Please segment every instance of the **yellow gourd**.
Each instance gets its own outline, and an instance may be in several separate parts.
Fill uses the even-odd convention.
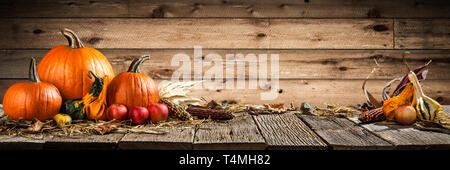
[[[70,116],[66,114],[64,114],[58,113],[60,114],[56,114],[53,119],[54,119],[58,126],[62,127],[62,126],[66,125],[70,125],[72,122],[72,120]]]

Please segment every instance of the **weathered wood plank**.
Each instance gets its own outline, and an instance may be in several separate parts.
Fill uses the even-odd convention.
[[[100,18],[40,19],[16,18],[14,19],[0,19],[0,30],[3,34],[0,44],[1,49],[50,48],[59,44],[67,44],[65,38],[61,35],[59,30],[64,27],[69,27],[77,33],[86,46],[97,48],[191,48],[196,45],[206,48],[255,48],[262,49],[269,48],[290,49],[294,48],[337,49],[386,49],[393,48],[393,21],[389,19],[259,19],[246,18],[242,19],[233,18],[229,19],[142,19],[134,18],[128,19],[106,18]]]
[[[12,136],[0,135],[0,151],[3,150],[40,150],[44,149],[44,145],[45,141],[41,139],[34,139],[17,136]]]
[[[113,150],[117,149],[118,141],[125,135],[118,133],[110,133],[112,134],[100,135],[81,136],[69,137],[49,137],[45,138],[45,142],[44,149],[51,150],[107,150]]]
[[[238,72],[237,69],[240,68],[235,60],[227,60],[225,55],[230,54],[234,55],[241,54],[245,56],[249,54],[255,54],[257,58],[259,54],[267,54],[268,61],[258,65],[266,65],[269,78],[271,73],[271,54],[278,54],[279,58],[279,79],[365,79],[376,65],[375,60],[378,62],[380,71],[374,73],[370,78],[373,79],[391,79],[395,77],[399,77],[406,73],[406,68],[402,62],[401,57],[403,50],[240,50],[236,49],[218,50],[214,50],[202,49],[202,55],[197,56],[206,56],[210,54],[217,54],[221,56],[223,74],[217,77],[232,78],[236,78],[238,74],[249,79],[249,64],[244,65],[244,72]],[[141,71],[154,78],[170,79],[176,71],[187,63],[182,62],[172,65],[172,61],[178,61],[176,55],[181,54],[186,54],[190,59],[190,77],[194,77],[194,49],[165,50],[151,49],[125,49],[121,50],[107,49],[99,49],[106,56],[107,56],[114,70],[117,74],[125,71],[133,59],[145,54],[151,54],[150,60],[142,64]],[[49,50],[0,50],[0,78],[28,78],[29,61],[31,56],[37,57],[38,62]],[[408,61],[411,67],[417,67],[423,64],[429,60],[433,60],[429,68],[428,80],[437,79],[435,80],[450,79],[450,60],[449,50],[410,50],[411,54],[408,55]],[[234,71],[232,75],[227,75],[226,68],[226,63],[234,63]],[[202,69],[203,74],[214,66],[220,63],[215,62],[207,67],[205,63]],[[203,62],[207,62],[206,58]]]
[[[297,106],[302,102],[307,102],[315,106],[323,106],[327,103],[345,105],[353,105],[366,101],[363,93],[361,89],[362,84],[362,80],[337,80],[329,79],[327,80],[280,80],[278,89],[275,82],[262,83],[259,87],[257,81],[234,81],[234,89],[224,89],[227,84],[219,83],[209,83],[205,82],[203,88],[193,90],[190,95],[197,97],[202,97],[208,100],[234,100],[238,102],[259,104],[280,103],[288,104],[292,102]],[[442,104],[450,104],[450,80],[427,80],[423,82],[424,86],[424,92],[429,96],[433,98]],[[367,84],[367,88],[376,98],[381,99],[381,92],[388,80],[369,80]],[[0,104],[4,94],[9,87],[15,83],[20,82],[24,82],[27,80],[8,80],[0,79]],[[278,93],[277,99],[272,100],[261,100],[261,93],[269,93],[273,89],[272,95]],[[246,86],[242,89],[237,89],[236,84],[241,82]],[[257,88],[253,89],[249,88],[249,84],[255,84]],[[157,79],[156,83],[162,81]]]
[[[396,125],[382,125],[374,123],[369,124],[363,124],[362,126],[373,133],[394,145],[395,149],[450,149],[450,135],[442,133],[427,131],[422,131],[415,129],[410,126]],[[357,123],[361,122],[355,117],[349,119]]]
[[[450,17],[447,8],[450,4],[444,0],[401,0],[394,3],[388,0],[380,0],[376,1],[364,0],[357,1],[347,0],[313,0],[307,1],[285,0],[272,1],[270,0],[249,0],[245,1],[235,0],[211,0],[207,1],[197,0],[179,1],[181,0],[131,0],[127,1],[113,0],[88,0],[66,1],[61,0],[57,1],[47,0],[32,1],[26,0],[5,0],[0,3],[0,17],[149,17],[153,18],[190,17],[268,17],[323,18],[335,18],[339,17],[352,18],[368,17],[423,18]]]
[[[55,1],[53,0],[39,0],[35,1],[25,0],[8,0],[0,2],[0,16],[3,17],[121,17],[128,16],[129,10],[127,3],[127,1],[121,0],[97,0],[93,1],[83,0],[68,0],[70,1],[60,0]]]
[[[160,130],[168,132],[166,134],[160,135],[151,134],[135,133],[130,133],[125,135],[119,142],[118,148],[122,150],[189,150],[193,149],[192,145],[194,137],[195,127],[185,128],[173,127],[175,128],[163,128]]]
[[[209,124],[203,124],[199,126],[195,134],[194,141],[193,149],[198,150],[264,150],[266,147],[264,139],[258,129],[254,121],[251,116],[245,113],[238,113],[235,118],[226,121],[220,122],[216,122]]]
[[[305,150],[303,149],[312,150],[320,150],[327,149],[327,144],[323,141],[303,122],[292,113],[285,113],[287,114],[275,115],[265,115],[253,116],[254,119],[266,141],[267,149],[272,150]]]
[[[443,109],[446,113],[450,114],[450,105],[443,105]]]
[[[419,20],[415,19],[402,19],[394,21],[395,27],[395,48],[400,49],[450,49],[450,19],[423,19]]]
[[[334,150],[360,150],[383,149],[391,149],[393,148],[391,144],[376,136],[367,130],[344,118],[330,117],[331,116],[324,117],[296,114],[300,118],[316,133]]]

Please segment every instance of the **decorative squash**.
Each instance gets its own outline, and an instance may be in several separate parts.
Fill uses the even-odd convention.
[[[14,120],[23,119],[28,120],[32,120],[36,118],[42,121],[52,119],[54,115],[58,114],[61,106],[62,100],[60,93],[56,87],[52,84],[40,81],[39,77],[36,72],[36,64],[35,57],[31,59],[30,69],[29,73],[32,81],[32,83],[18,83],[11,86],[6,92],[4,96],[3,103],[4,111],[7,116],[8,114],[8,119]]]
[[[69,43],[69,46],[61,45],[56,46],[45,55],[38,66],[38,73],[41,79],[44,81],[54,84],[60,91],[64,102],[69,99],[74,99],[83,97],[84,95],[88,93],[93,82],[94,81],[85,76],[88,72],[90,70],[100,77],[102,77],[106,75],[112,79],[115,75],[112,66],[104,55],[100,52],[93,48],[85,47],[75,33],[65,27],[61,32],[67,39]],[[107,84],[110,82],[104,82]]]
[[[396,96],[384,101],[383,104],[383,111],[385,115],[386,118],[390,120],[394,120],[394,112],[396,108],[402,105],[410,105],[410,106],[414,104],[414,85],[413,87],[412,83],[408,83],[401,93],[397,96]]]
[[[416,95],[414,99],[415,108],[417,113],[417,117],[421,120],[429,120],[433,121],[438,113],[443,110],[442,106],[436,101],[432,99],[432,98],[425,95],[420,84],[416,75],[414,72],[410,71],[408,74],[408,77],[410,80],[414,85],[415,89],[415,95]]]
[[[158,102],[159,98],[158,89],[157,85],[154,83],[153,79],[143,73],[140,73],[140,66],[144,60],[149,59],[149,55],[144,55],[139,58],[134,60],[131,64],[129,68],[128,72],[124,72],[117,75],[111,82],[108,87],[107,97],[108,105],[115,104],[122,104],[126,106],[129,110],[134,106],[148,107],[150,104]]]
[[[72,119],[69,115],[65,114],[64,114],[58,113],[60,114],[55,115],[53,119],[54,119],[58,126],[62,127],[62,126],[66,125],[70,125],[72,123]]]
[[[74,120],[83,119],[85,116],[89,119],[102,120],[106,120],[107,118],[106,112],[107,108],[107,104],[106,97],[107,87],[104,83],[104,81],[111,81],[106,75],[104,78],[97,77],[92,71],[89,71],[88,77],[90,78],[94,77],[94,82],[89,92],[83,98],[79,99],[71,99],[64,103],[64,108],[65,112],[71,116]]]

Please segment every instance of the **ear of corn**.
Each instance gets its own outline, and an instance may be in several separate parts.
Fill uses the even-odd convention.
[[[164,99],[161,98],[160,101],[161,102],[167,105],[167,106],[169,110],[169,115],[173,117],[176,117],[182,120],[193,120],[192,116],[181,106],[174,103],[168,100]]]
[[[373,109],[365,112],[359,115],[359,120],[364,123],[367,123],[381,121],[386,119],[386,118],[383,112],[383,108],[381,107],[379,108]]]
[[[194,106],[189,106],[187,109],[187,110],[191,115],[196,116],[199,118],[209,118],[215,120],[225,120],[232,119],[233,117],[232,111],[227,110],[213,109],[206,108],[202,107]]]

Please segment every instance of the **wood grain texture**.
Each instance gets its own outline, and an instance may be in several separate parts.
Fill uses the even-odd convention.
[[[181,128],[176,127],[172,128],[161,128],[161,130],[168,133],[161,135],[150,134],[136,133],[128,133],[119,141],[118,148],[122,150],[189,150],[193,149],[192,145],[194,137],[195,129],[194,127],[186,128]]]
[[[193,148],[196,150],[264,150],[266,147],[264,139],[261,134],[259,130],[251,116],[245,113],[238,113],[235,118],[226,121],[216,122],[209,124],[205,124],[199,125],[194,138],[194,143]]]
[[[378,136],[389,142],[394,145],[395,149],[406,149],[410,150],[415,149],[450,149],[450,135],[442,133],[427,131],[422,131],[415,129],[410,126],[396,125],[381,125],[374,123],[369,124],[365,124],[361,125],[361,126],[374,133]],[[361,123],[356,117],[349,119],[357,123]]]
[[[395,21],[395,48],[400,49],[450,49],[450,19],[424,19],[420,20],[414,19],[403,19]]]
[[[0,151],[3,150],[40,150],[44,149],[44,144],[46,142],[42,139],[34,139],[17,136],[14,136],[0,135]],[[1,111],[1,107],[0,109]]]
[[[391,149],[393,148],[391,144],[376,136],[369,131],[344,118],[339,118],[330,116],[324,117],[296,114],[302,120],[316,133],[334,150],[364,150]]]
[[[384,49],[393,48],[393,21],[389,19],[253,19],[249,18],[241,19],[144,19],[132,18],[128,19],[106,18],[98,18],[44,19],[14,18],[16,19],[0,19],[0,30],[3,34],[0,44],[0,49],[49,48],[59,44],[67,44],[66,40],[59,32],[60,28],[68,27],[77,33],[86,46],[97,48],[191,48],[197,45],[207,48],[274,48],[285,49],[298,48],[333,49]]]
[[[363,93],[361,89],[362,84],[362,80],[279,80],[279,88],[275,87],[276,83],[270,82],[264,83],[257,89],[248,89],[248,84],[255,84],[258,82],[250,81],[245,81],[246,89],[217,89],[221,83],[217,84],[213,83],[209,84],[204,84],[204,89],[194,90],[191,95],[199,97],[203,97],[207,100],[233,100],[238,102],[247,103],[263,104],[274,103],[283,103],[288,104],[292,102],[298,106],[301,102],[307,102],[316,106],[324,106],[325,104],[354,105],[358,103],[362,103],[366,101]],[[450,100],[449,96],[450,92],[449,81],[430,81],[432,80],[423,82],[425,93],[442,104],[447,104]],[[381,100],[381,91],[388,81],[382,80],[369,80],[366,86],[368,91],[370,91],[377,99]],[[261,100],[261,93],[270,93],[278,92],[277,98],[273,100]]]
[[[222,61],[213,63],[206,67],[207,58],[203,59],[204,64],[202,68],[203,74],[217,64],[221,64],[223,74],[218,77],[231,78],[237,78],[238,73],[249,80],[249,61],[245,66],[243,73],[236,70],[240,68],[237,64],[238,59],[231,60],[227,60],[226,55],[235,55],[242,54],[244,57],[250,54],[261,55],[266,54],[268,61],[258,65],[266,65],[269,78],[271,73],[271,54],[278,54],[279,58],[279,79],[365,79],[376,65],[375,60],[378,62],[378,71],[371,75],[370,79],[384,79],[389,80],[394,78],[403,76],[406,72],[406,67],[404,67],[401,58],[404,50],[255,50],[243,50],[235,49],[213,50],[203,49],[202,54],[198,57],[205,57],[211,54],[217,54],[221,56]],[[194,78],[194,49],[188,49],[161,50],[155,49],[125,49],[121,50],[109,49],[99,49],[110,61],[116,74],[126,71],[132,60],[144,54],[150,54],[150,60],[143,63],[140,71],[156,79],[170,79],[186,62],[177,63],[177,57],[173,57],[179,54],[186,54],[190,59],[190,77]],[[37,58],[38,62],[49,50],[0,50],[0,78],[28,78],[29,57],[33,56]],[[406,57],[411,67],[417,67],[430,60],[434,61],[430,65],[427,80],[433,80],[450,79],[450,59],[450,50],[409,50],[410,54]],[[234,63],[234,72],[231,76],[226,74],[226,64],[231,64]]]
[[[450,114],[450,105],[443,105],[443,109],[446,113]]]
[[[330,104],[353,105],[367,101],[361,89],[363,80],[331,80],[280,80],[278,89],[274,86],[273,82],[262,83],[259,87],[258,82],[246,80],[242,83],[246,86],[242,89],[237,89],[236,84],[242,81],[234,81],[234,89],[224,89],[226,84],[210,82],[212,83],[204,82],[203,88],[194,90],[189,94],[196,97],[202,97],[208,100],[215,100],[219,101],[226,100],[233,100],[238,102],[258,104],[281,103],[290,104],[292,101],[296,106],[303,102],[307,102],[315,106],[323,106],[328,103]],[[423,82],[425,93],[442,104],[450,104],[450,80],[427,80]],[[387,84],[388,80],[371,80],[366,84],[367,88],[377,99],[381,99],[382,88]],[[0,79],[0,104],[4,94],[9,87],[15,83],[28,81],[26,80],[8,80]],[[278,93],[277,99],[272,100],[261,100],[261,93],[270,93],[273,87],[272,94]],[[249,89],[249,84],[256,84],[258,88],[254,89]],[[157,79],[156,83],[162,81]]]
[[[285,113],[287,114],[273,115],[265,115],[253,116],[254,119],[266,141],[268,151],[269,150],[320,150],[327,149],[327,144],[321,140],[321,138],[316,134],[302,121],[293,114]]]
[[[307,1],[285,0],[272,1],[270,0],[248,0],[244,1],[234,0],[211,0],[207,1],[197,0],[189,0],[185,1],[175,0],[89,0],[60,0],[56,1],[48,0],[40,0],[36,1],[24,0],[5,0],[0,3],[0,17],[147,17],[151,18],[192,17],[283,17],[306,18],[381,18],[429,18],[450,17],[447,8],[450,4],[447,0],[397,0],[395,4],[388,0],[380,0],[376,1],[364,0],[357,1],[347,0],[311,0]]]
[[[56,0],[58,1],[50,0],[39,0],[35,1],[25,0],[8,0],[0,2],[0,16],[3,17],[119,17],[128,16],[128,1],[120,0],[96,0],[92,1],[84,0]]]
[[[49,150],[113,150],[117,149],[117,145],[119,141],[124,135],[119,133],[109,133],[111,134],[101,135],[80,136],[70,137],[57,137],[57,136],[45,138],[45,142],[44,149]]]

